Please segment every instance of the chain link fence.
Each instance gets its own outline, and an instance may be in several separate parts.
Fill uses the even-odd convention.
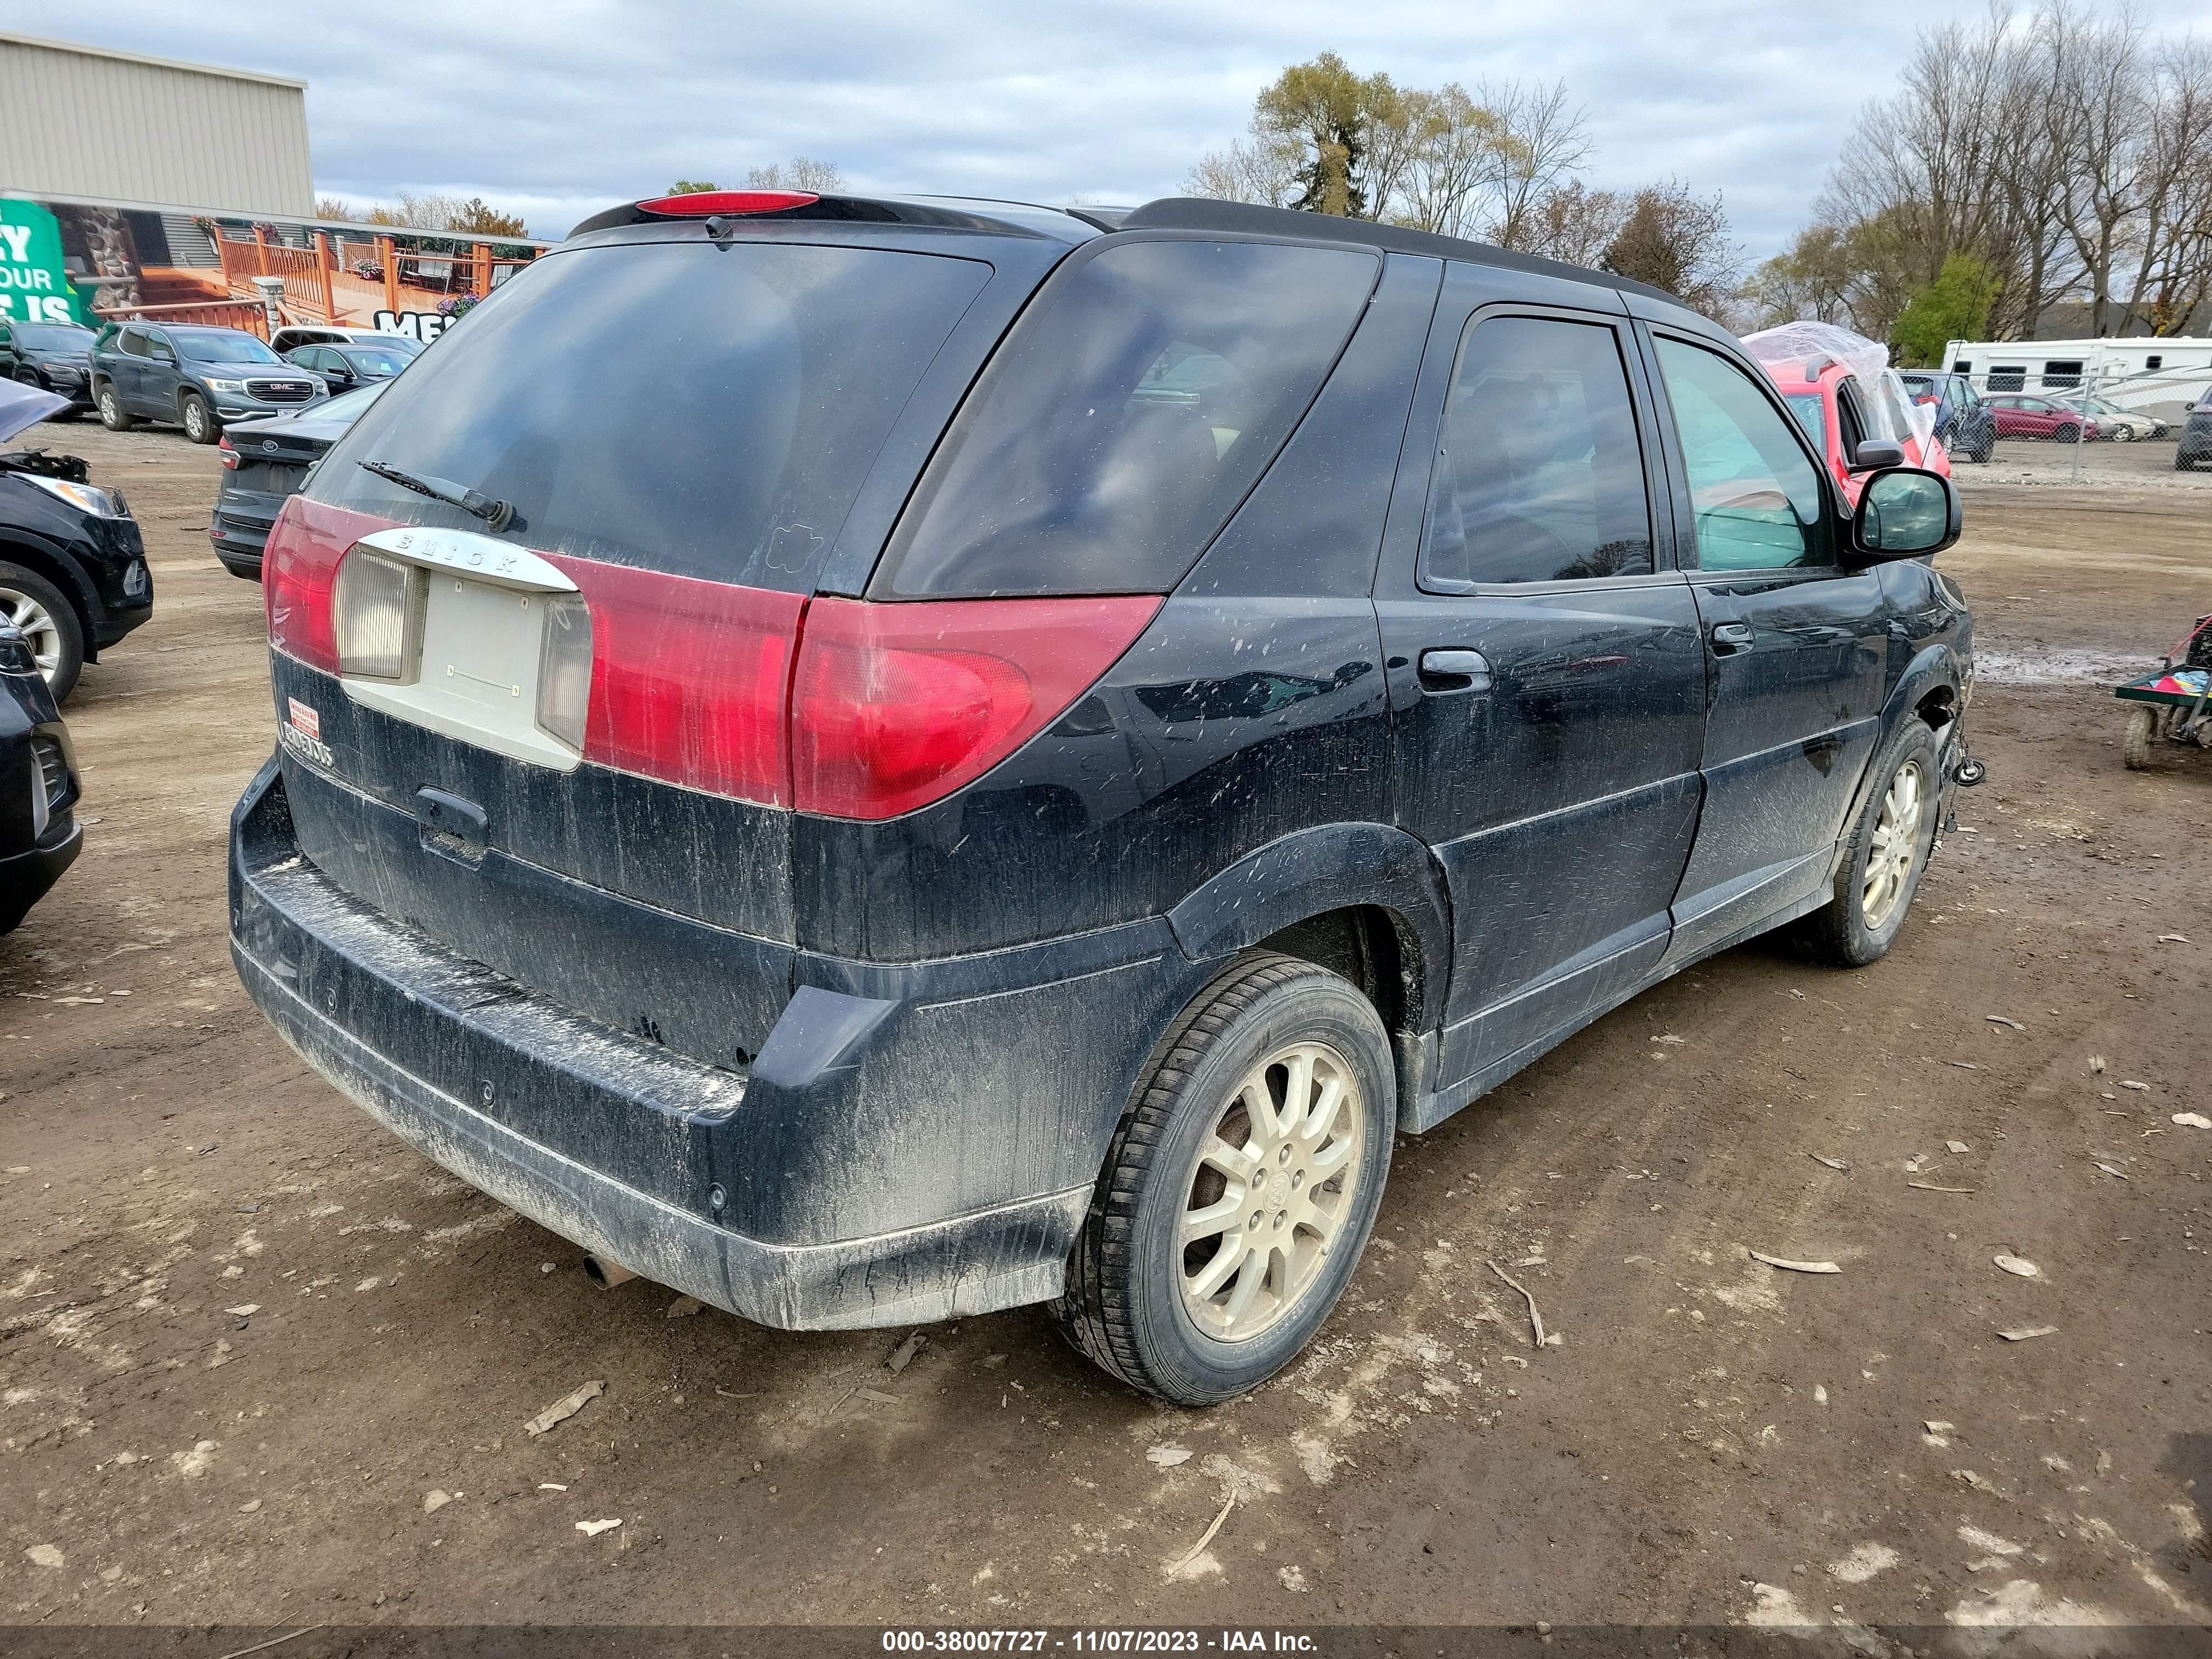
[[[2069,452],[2075,477],[2100,446],[2156,446],[2178,471],[2212,471],[2212,369],[2198,367],[2106,375],[2052,361],[2031,367],[2008,368],[2001,362],[1973,374],[1905,369],[1900,375],[1917,404],[1933,412],[1936,432],[1956,465],[2002,462],[2008,454],[2049,462],[2054,446]]]

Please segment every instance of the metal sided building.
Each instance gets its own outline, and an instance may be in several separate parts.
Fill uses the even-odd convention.
[[[304,82],[260,72],[213,67],[0,32],[0,321],[75,321],[94,326],[126,317],[224,324],[266,334],[272,321],[387,327],[428,337],[545,245],[533,240],[318,220]]]

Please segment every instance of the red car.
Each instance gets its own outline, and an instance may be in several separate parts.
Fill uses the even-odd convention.
[[[1850,462],[1861,441],[1899,431],[1906,464],[1950,476],[1951,465],[1942,444],[1931,437],[1923,447],[1905,397],[1887,370],[1871,386],[1838,359],[1824,356],[1806,359],[1761,361],[1800,424],[1821,452],[1848,501],[1854,506],[1869,471],[1852,470]]]
[[[2038,439],[2065,443],[2096,441],[2104,434],[2094,418],[2086,419],[2079,410],[2051,398],[2025,393],[2000,393],[1985,399],[1996,419],[1999,437]]]

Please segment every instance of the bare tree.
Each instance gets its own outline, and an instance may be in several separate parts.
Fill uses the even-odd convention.
[[[1614,191],[1589,189],[1578,179],[1556,186],[1535,200],[1523,214],[1518,240],[1518,250],[1575,264],[1595,268],[1623,228],[1630,209],[1628,200]]]
[[[1182,183],[1186,195],[1249,203],[1273,207],[1289,207],[1301,191],[1297,173],[1302,158],[1297,147],[1259,130],[1257,124],[1245,139],[1233,142],[1228,149],[1203,155]]]
[[[1601,262],[1604,269],[1664,290],[1707,315],[1723,316],[1738,286],[1740,253],[1731,234],[1720,193],[1702,198],[1680,180],[1640,189],[1631,200],[1618,232],[1606,247]]]
[[[1498,173],[1493,152],[1505,139],[1505,126],[1497,112],[1478,103],[1461,85],[1452,82],[1435,92],[1407,94],[1420,100],[1417,114],[1420,136],[1389,205],[1394,222],[1456,237],[1474,234],[1484,183]]]
[[[1526,84],[1515,81],[1494,82],[1478,82],[1473,101],[1491,113],[1502,131],[1499,142],[1490,149],[1480,186],[1488,194],[1488,210],[1480,230],[1484,238],[1504,248],[1522,248],[1523,227],[1536,203],[1581,169],[1592,152],[1584,109],[1571,103],[1565,82]]]
[[[750,168],[747,176],[747,188],[760,190],[782,189],[826,194],[837,192],[845,187],[842,173],[835,164],[799,155],[784,163],[774,163]]]

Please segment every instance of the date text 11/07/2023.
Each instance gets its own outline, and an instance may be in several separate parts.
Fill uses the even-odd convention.
[[[1272,1629],[1223,1629],[1211,1633],[1188,1628],[1084,1627],[1065,1630],[1032,1629],[885,1630],[881,1639],[886,1652],[1042,1654],[1054,1651],[1089,1654],[1187,1654],[1204,1652],[1234,1654],[1318,1653],[1319,1644],[1310,1632]]]

